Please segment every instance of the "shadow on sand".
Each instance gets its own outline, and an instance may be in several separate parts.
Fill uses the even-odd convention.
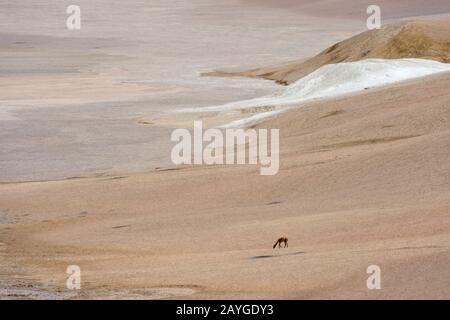
[[[294,252],[282,254],[266,255],[262,255],[250,257],[250,259],[254,260],[261,259],[265,259],[281,257],[297,255],[303,254],[306,252],[298,251],[296,252]]]

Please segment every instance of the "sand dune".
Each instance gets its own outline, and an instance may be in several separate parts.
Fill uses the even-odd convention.
[[[422,21],[404,22],[388,25],[379,30],[366,31],[353,37],[333,45],[312,58],[307,60],[302,60],[275,67],[261,68],[248,71],[230,73],[217,71],[205,74],[215,76],[234,76],[257,77],[273,80],[281,84],[291,84],[317,69],[328,64],[357,61],[372,58],[396,59],[403,58],[420,58],[434,60],[446,63],[450,62],[450,20],[444,21]]]
[[[46,285],[47,292],[65,294],[66,266],[77,263],[82,269],[83,288],[75,297],[93,298],[100,297],[118,298],[132,294],[142,298],[179,297],[190,298],[448,298],[450,293],[447,281],[450,277],[450,192],[450,115],[448,110],[450,74],[443,74],[326,102],[315,103],[282,115],[259,126],[281,128],[281,169],[277,176],[262,177],[255,166],[196,167],[125,176],[46,182],[0,184],[0,202],[10,218],[0,229],[2,280],[8,279],[8,285],[17,287]],[[370,291],[366,289],[366,268],[373,263],[382,268],[382,290]],[[273,242],[281,235],[290,236],[289,250],[272,250]],[[169,295],[160,294],[162,288],[172,288]]]

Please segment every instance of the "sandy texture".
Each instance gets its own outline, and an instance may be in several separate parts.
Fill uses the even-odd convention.
[[[213,113],[177,114],[176,110],[219,105],[272,93],[277,85],[260,77],[288,84],[325,64],[371,58],[417,57],[449,62],[449,23],[433,20],[450,12],[449,0],[418,0],[380,1],[384,22],[426,15],[430,21],[396,24],[377,31],[363,33],[317,53],[324,48],[365,30],[369,1],[319,0],[135,1],[79,0],[82,11],[82,30],[76,33],[65,29],[66,4],[48,0],[0,3],[0,299],[228,299],[311,299],[450,298],[450,141],[450,75],[446,73],[378,89],[369,88],[357,95],[303,105],[256,127],[281,129],[281,171],[275,176],[259,176],[259,166],[215,166],[169,167],[169,134],[174,127],[191,125],[194,119],[204,119],[207,127],[266,110],[258,107],[228,116]],[[220,67],[224,70],[254,70],[243,74],[257,79],[202,78],[199,73]],[[382,272],[382,290],[367,290],[368,265],[380,265]],[[81,269],[81,291],[66,289],[67,266],[78,265]],[[289,248],[271,249],[278,237],[289,236]],[[294,60],[287,66],[254,69],[266,65],[275,65]]]
[[[311,59],[296,61],[280,66],[256,69],[248,71],[230,73],[218,71],[208,73],[204,75],[219,76],[238,76],[262,78],[272,80],[284,85],[292,83],[302,78],[317,69],[328,64],[357,61],[364,59],[377,58],[393,59],[406,58],[420,58],[434,60],[446,63],[450,63],[450,19],[441,21],[423,21],[403,22],[385,26],[379,30],[370,30],[333,45]]]
[[[0,204],[9,217],[0,228],[2,280],[10,286],[40,288],[45,285],[46,294],[68,294],[65,288],[66,269],[69,264],[78,264],[82,271],[82,290],[71,298],[312,298],[449,298],[450,228],[450,115],[448,106],[450,78],[449,73],[387,88],[367,91],[359,95],[307,106],[280,116],[259,126],[281,129],[281,169],[277,176],[263,177],[256,166],[195,167],[126,176],[0,185]],[[374,263],[382,269],[382,290],[369,291],[366,287],[366,268]],[[289,236],[289,248],[273,250],[271,245],[282,235]]]

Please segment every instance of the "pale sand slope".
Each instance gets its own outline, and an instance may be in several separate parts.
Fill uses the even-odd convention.
[[[314,104],[292,111],[259,126],[281,128],[281,170],[277,176],[260,176],[258,166],[198,167],[118,177],[0,185],[0,207],[6,215],[0,230],[2,279],[8,286],[23,286],[32,283],[35,288],[48,287],[65,297],[65,270],[69,264],[78,264],[83,272],[81,297],[96,298],[144,297],[153,298],[189,297],[195,298],[450,298],[450,243],[450,90],[450,74],[446,73],[382,89],[370,90],[358,95]],[[366,290],[366,268],[374,263],[382,269],[382,291]],[[273,250],[272,244],[282,234],[290,238],[289,249]]]
[[[333,45],[312,58],[306,60],[302,59],[279,66],[254,69],[249,71],[235,72],[226,72],[216,71],[205,74],[215,76],[239,76],[263,78],[273,80],[281,84],[290,84],[302,78],[317,69],[325,65],[343,62],[350,62],[373,58],[395,59],[404,58],[417,58],[428,59],[446,63],[450,63],[450,19],[434,21],[417,21],[403,22],[387,25],[379,30],[366,31],[355,36]]]

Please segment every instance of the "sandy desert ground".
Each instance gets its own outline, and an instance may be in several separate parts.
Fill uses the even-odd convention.
[[[364,31],[353,14],[349,1],[331,1],[349,9],[335,23],[332,36],[322,27],[307,36],[305,31],[331,15],[326,0],[315,6],[309,1],[281,1],[279,17],[291,19],[267,36],[282,40],[257,45],[263,22],[256,18],[247,20],[251,42],[248,47],[228,48],[212,35],[225,28],[223,20],[203,35],[220,46],[189,64],[178,57],[167,55],[168,68],[165,76],[135,44],[149,50],[168,45],[143,33],[129,39],[129,49],[120,42],[144,24],[140,19],[126,31],[118,26],[115,30],[119,41],[104,36],[109,28],[89,29],[68,48],[61,45],[52,19],[36,36],[32,25],[18,24],[15,31],[11,18],[5,16],[1,52],[1,73],[0,114],[1,120],[0,247],[0,298],[37,299],[450,299],[450,72],[443,73],[328,100],[311,102],[259,124],[254,128],[280,128],[280,172],[275,176],[260,176],[258,166],[172,166],[162,156],[172,126],[187,119],[167,120],[171,115],[158,116],[165,108],[209,106],[268,94],[276,86],[273,82],[254,79],[200,77],[200,72],[223,68],[246,70],[312,57],[332,44]],[[433,42],[447,48],[448,21],[440,18],[447,11],[448,1],[431,1],[426,7],[413,0],[405,13],[405,1],[397,1],[387,17],[394,20],[425,15],[434,22],[420,22],[442,30]],[[294,33],[281,32],[295,25],[295,7],[310,8],[299,39],[319,39],[303,51],[288,51],[299,46],[288,40]],[[192,21],[193,28],[213,21],[216,14],[228,6],[213,8],[196,1],[187,17],[201,17]],[[66,289],[68,265],[79,265],[82,272],[82,290],[74,291]],[[382,290],[367,290],[367,266],[379,265],[382,272]],[[238,1],[242,7],[269,16],[275,1]],[[289,236],[289,248],[271,249],[276,239],[283,235]],[[176,42],[171,53],[186,45],[188,57],[196,57],[198,47]],[[188,64],[183,78],[170,78]],[[225,22],[227,28],[242,17],[238,15]],[[26,4],[16,11],[29,15]],[[33,63],[30,50],[36,50],[37,56]],[[128,70],[116,69],[122,63]]]
[[[332,101],[311,105],[283,115],[263,125],[282,128],[281,170],[277,176],[262,177],[255,166],[189,167],[157,172],[113,177],[0,185],[0,200],[6,219],[1,229],[3,281],[20,288],[30,282],[45,284],[53,294],[72,295],[65,290],[66,266],[77,263],[82,269],[83,289],[76,297],[94,298],[117,297],[161,297],[214,298],[448,298],[450,294],[448,283],[450,276],[450,162],[449,127],[450,75],[446,74]],[[383,269],[383,290],[368,291],[366,287],[366,267],[374,263]],[[272,250],[272,243],[281,234],[287,234],[291,241],[288,249]]]

